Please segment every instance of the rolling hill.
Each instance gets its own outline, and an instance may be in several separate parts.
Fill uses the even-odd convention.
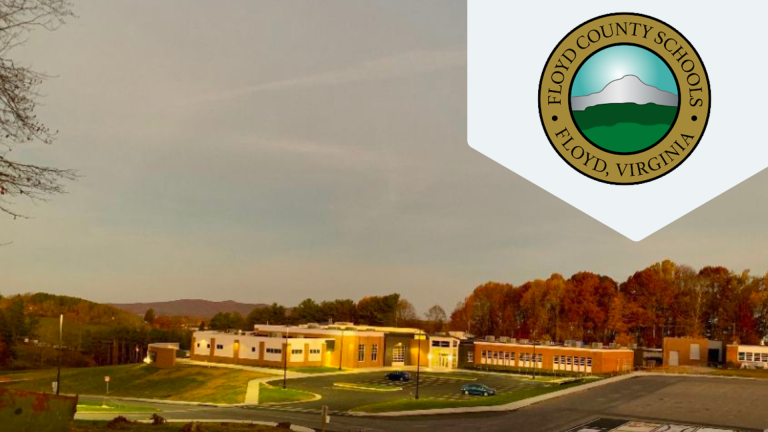
[[[187,316],[203,318],[209,318],[220,312],[237,312],[245,316],[250,313],[253,309],[268,306],[265,304],[254,304],[242,303],[234,301],[222,301],[218,302],[199,299],[183,299],[171,301],[140,303],[111,304],[111,306],[137,314],[143,314],[150,308],[154,309],[157,315],[180,316]]]

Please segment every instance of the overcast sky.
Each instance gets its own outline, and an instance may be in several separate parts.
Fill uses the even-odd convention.
[[[60,134],[55,146],[14,151],[14,158],[77,169],[83,177],[68,186],[69,194],[35,206],[20,202],[16,208],[34,217],[26,221],[0,216],[0,242],[14,242],[0,249],[0,293],[43,291],[78,296],[101,302],[128,302],[196,298],[294,304],[309,296],[318,300],[400,292],[422,312],[437,302],[449,311],[476,286],[490,279],[518,284],[530,279],[589,270],[624,280],[631,273],[665,257],[697,267],[713,263],[760,273],[766,271],[768,175],[760,174],[639,243],[634,243],[468,147],[466,140],[466,3],[446,0],[410,2],[369,1],[151,2],[141,8],[133,2],[77,1],[77,17],[55,33],[36,32],[15,56],[35,68],[56,76],[41,88],[47,96],[39,115]]]

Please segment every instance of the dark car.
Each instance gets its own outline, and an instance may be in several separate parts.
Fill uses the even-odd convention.
[[[461,387],[461,392],[466,395],[470,395],[489,396],[496,395],[496,390],[487,386],[483,384],[466,384]]]
[[[400,381],[402,382],[409,381],[412,379],[410,374],[406,372],[402,371],[394,371],[396,372],[391,372],[386,375],[385,376],[386,379],[392,381]]]

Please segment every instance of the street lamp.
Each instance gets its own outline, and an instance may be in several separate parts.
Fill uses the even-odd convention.
[[[284,346],[284,370],[283,389],[286,389],[287,374],[287,370],[288,348],[288,340],[289,328],[290,327],[286,326],[286,331],[284,337],[285,341]]]
[[[58,358],[57,376],[56,387],[56,395],[60,394],[61,367],[62,354],[63,334],[63,314],[60,314],[60,323],[59,342],[58,349],[59,347]]]
[[[533,363],[534,361],[533,368],[533,378],[531,379],[535,380],[536,378],[537,359],[536,354],[536,330],[534,330],[533,333]]]
[[[419,400],[419,392],[420,372],[420,362],[421,344],[421,340],[426,339],[426,336],[422,334],[416,334],[415,338],[418,344],[417,363],[416,389],[415,392],[415,399]]]

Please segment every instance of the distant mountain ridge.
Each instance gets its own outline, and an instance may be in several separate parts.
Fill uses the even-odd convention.
[[[678,106],[678,96],[668,92],[660,90],[653,86],[645,84],[640,78],[634,75],[626,75],[623,77],[613,81],[608,84],[599,92],[584,96],[571,97],[571,110],[576,111],[582,111],[589,107],[603,104],[634,103],[639,105],[643,105],[651,103],[662,106]]]
[[[186,316],[204,318],[211,318],[217,313],[237,312],[244,316],[250,313],[254,309],[268,306],[265,304],[256,304],[242,303],[230,300],[217,302],[199,299],[182,299],[173,301],[138,303],[130,303],[120,304],[110,303],[111,306],[136,314],[144,314],[149,308],[154,309],[156,315],[181,316]]]

